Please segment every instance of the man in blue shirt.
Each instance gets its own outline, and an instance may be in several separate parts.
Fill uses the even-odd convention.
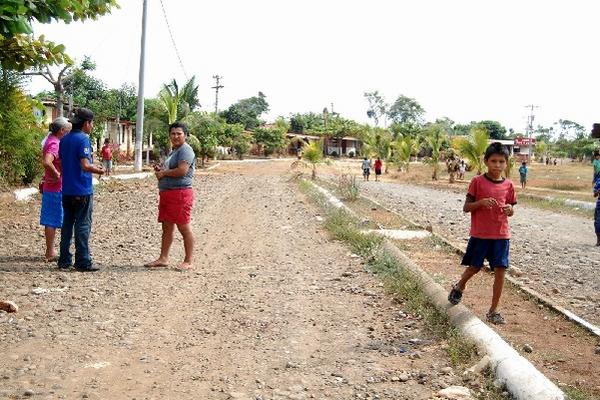
[[[60,251],[57,267],[66,269],[74,265],[79,272],[96,271],[100,268],[93,265],[89,250],[89,237],[91,233],[93,202],[92,173],[103,174],[105,169],[93,165],[92,149],[89,137],[93,127],[94,112],[84,108],[75,111],[74,117],[71,119],[72,129],[70,133],[64,136],[60,143],[59,154],[61,160],[63,181],[62,201],[64,212],[63,224],[61,232]],[[73,265],[73,257],[70,251],[71,239],[74,235],[75,245],[75,261]]]

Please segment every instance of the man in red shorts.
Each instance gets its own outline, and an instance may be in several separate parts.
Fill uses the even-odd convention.
[[[185,255],[183,262],[178,265],[177,269],[184,270],[189,270],[193,268],[193,255],[194,239],[190,223],[191,219],[191,214],[194,198],[194,192],[192,187],[195,164],[195,155],[190,145],[185,142],[188,132],[186,126],[178,121],[169,126],[169,136],[173,149],[163,164],[155,166],[155,176],[157,177],[160,197],[158,221],[162,224],[162,231],[161,252],[158,259],[147,264],[146,267],[153,268],[167,267],[170,247],[172,246],[175,225],[182,235],[184,243]]]

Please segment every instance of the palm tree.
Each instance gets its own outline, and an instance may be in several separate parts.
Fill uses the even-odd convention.
[[[417,144],[416,140],[411,137],[406,137],[404,138],[399,138],[396,142],[396,146],[398,158],[400,162],[400,166],[405,165],[407,173],[409,171],[410,159],[413,154],[417,152]]]
[[[322,140],[318,141],[314,141],[304,146],[302,154],[302,159],[306,162],[310,164],[312,168],[311,179],[316,179],[316,169],[317,165],[323,161],[323,145]]]
[[[433,125],[428,128],[428,133],[425,137],[425,140],[431,150],[431,156],[429,162],[432,166],[433,169],[432,174],[432,179],[437,181],[440,167],[439,165],[440,151],[444,142],[448,138],[445,132],[439,125]]]
[[[168,121],[169,124],[182,119],[195,109],[200,106],[198,98],[198,85],[195,84],[195,76],[189,79],[180,90],[178,84],[174,78],[169,84],[164,84],[158,95],[159,98],[164,105],[167,111]]]
[[[487,129],[480,127],[475,127],[470,130],[470,136],[466,139],[460,139],[456,145],[458,151],[461,156],[462,157],[468,160],[469,164],[476,170],[478,175],[479,175],[483,172],[484,168],[483,156],[488,146],[489,136]]]

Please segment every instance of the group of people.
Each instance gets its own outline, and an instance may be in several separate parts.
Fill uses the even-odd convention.
[[[382,172],[382,164],[383,166],[382,160],[378,156],[374,163],[369,159],[365,156],[361,164],[362,171],[363,171],[363,181],[369,181],[370,173],[372,167],[375,171],[375,179],[377,182]]]
[[[90,136],[94,122],[94,113],[90,110],[80,107],[70,120],[60,116],[50,124],[49,134],[42,143],[42,162],[44,169],[44,176],[39,188],[42,192],[42,201],[40,215],[40,223],[44,228],[46,243],[45,262],[57,262],[59,269],[69,269],[73,267],[78,271],[91,272],[100,270],[92,261],[89,245],[92,224],[93,202],[93,189],[92,180],[93,174],[103,175],[112,168],[112,151],[108,140],[102,149],[103,166],[95,166]],[[191,147],[186,143],[187,127],[177,121],[169,126],[169,135],[173,150],[163,164],[154,165],[155,175],[158,180],[159,194],[159,205],[158,220],[162,225],[161,253],[158,259],[145,265],[150,268],[168,267],[168,257],[176,225],[184,240],[185,258],[177,267],[184,270],[192,269],[194,240],[190,224],[194,195],[192,187],[192,181],[195,164],[195,155]],[[61,235],[58,256],[54,248],[56,229],[61,229]],[[75,253],[70,252],[72,240],[75,245]]]

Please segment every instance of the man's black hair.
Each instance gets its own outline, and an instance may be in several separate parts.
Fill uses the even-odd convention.
[[[504,157],[508,162],[508,159],[510,155],[508,150],[506,146],[503,145],[499,142],[495,142],[491,144],[487,147],[487,148],[484,155],[484,160],[488,160],[492,155],[496,154],[504,156]]]
[[[93,121],[94,117],[94,113],[90,110],[85,108],[79,108],[74,112],[74,116],[69,120],[72,124],[72,130],[81,130],[84,124],[89,121]]]
[[[181,128],[187,137],[188,133],[188,129],[186,125],[178,121],[175,122],[169,125],[169,132],[174,128]]]

